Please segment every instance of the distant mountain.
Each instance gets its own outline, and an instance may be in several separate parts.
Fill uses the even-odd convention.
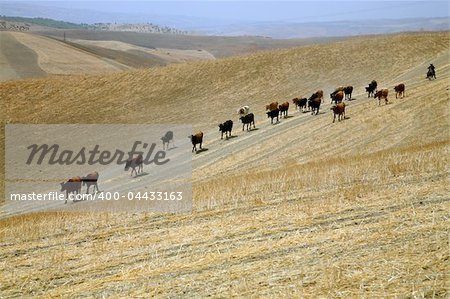
[[[296,38],[350,36],[360,35],[392,33],[406,31],[440,31],[449,30],[449,19],[445,17],[426,18],[359,20],[316,22],[278,21],[264,22],[256,22],[233,20],[224,20],[211,18],[156,14],[146,11],[138,14],[126,12],[122,13],[105,11],[98,11],[86,9],[72,9],[52,6],[51,2],[44,3],[22,2],[0,2],[0,10],[2,14],[26,17],[38,17],[55,19],[73,23],[91,25],[95,23],[114,24],[126,24],[125,28],[111,25],[106,26],[109,28],[114,27],[118,30],[128,30],[135,24],[141,24],[137,32],[146,32],[142,24],[149,24],[160,28],[155,32],[168,31],[175,31],[171,33],[193,32],[204,35],[237,36],[262,36],[276,38]],[[167,30],[167,28],[178,28],[175,30]]]
[[[229,35],[233,36],[246,35],[251,35],[266,36],[274,38],[297,38],[320,37],[353,36],[357,35],[380,34],[413,31],[444,31],[449,30],[449,22],[448,18],[417,18],[413,19],[400,19],[392,20],[386,19],[361,21],[363,20],[347,21],[323,22],[293,23],[289,22],[263,22],[211,27],[199,27],[192,29],[212,35]]]

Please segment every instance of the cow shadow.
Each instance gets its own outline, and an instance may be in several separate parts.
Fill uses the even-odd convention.
[[[225,141],[231,139],[239,137],[236,135],[232,135],[224,139]]]
[[[195,154],[197,154],[210,150],[207,148],[203,148],[201,149],[197,149],[199,150],[195,151]]]
[[[294,117],[295,116],[289,115],[282,118],[287,119]]]
[[[139,173],[133,177],[133,179],[144,176],[148,175],[150,174],[144,171],[140,173]]]
[[[246,132],[250,132],[259,130],[259,128],[250,128],[250,130],[246,131],[248,130],[245,130],[243,132],[247,131]]]
[[[345,120],[347,120],[351,118],[349,116],[345,116],[344,119]]]

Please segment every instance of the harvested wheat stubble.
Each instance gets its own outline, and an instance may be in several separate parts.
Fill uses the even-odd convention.
[[[157,122],[191,121],[206,134],[209,151],[194,156],[194,211],[189,214],[175,215],[137,214],[67,214],[55,213],[23,215],[1,220],[0,281],[1,296],[88,296],[229,297],[233,296],[288,297],[448,297],[448,211],[450,207],[448,176],[449,127],[448,92],[449,67],[448,32],[407,34],[353,39],[340,43],[269,52],[221,60],[175,65],[156,70],[136,71],[100,77],[74,77],[2,83],[0,88],[6,96],[6,121],[42,123],[47,115],[53,116],[55,122],[73,122],[75,117],[63,112],[69,105],[77,115],[77,122],[147,122],[149,113],[158,116]],[[301,93],[307,95],[321,87],[326,90],[342,84],[341,80],[355,84],[355,100],[348,103],[348,119],[334,125],[327,105],[317,117],[294,112],[292,117],[273,127],[257,119],[258,130],[249,133],[236,130],[236,138],[221,142],[216,125],[230,116],[245,96],[257,116],[264,115],[264,104],[273,99],[289,99]],[[363,86],[373,79],[392,89],[400,75],[408,88],[406,97],[380,107],[363,93]],[[438,81],[424,81],[426,65],[435,59],[444,62],[438,66]],[[354,61],[348,70],[342,59],[351,54]],[[125,108],[136,117],[131,120],[122,114]],[[102,99],[103,103],[87,100],[93,98]],[[373,44],[381,45],[375,52]],[[61,97],[63,85],[66,97]]]

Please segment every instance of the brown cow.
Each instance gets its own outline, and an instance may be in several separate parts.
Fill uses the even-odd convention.
[[[394,87],[394,89],[396,93],[396,100],[400,94],[402,98],[404,97],[405,93],[405,86],[402,82],[402,84],[400,84]]]
[[[308,100],[313,99],[318,99],[322,100],[323,98],[323,90],[319,90],[315,92]]]
[[[95,190],[99,191],[97,183],[99,176],[98,172],[95,171],[81,178],[82,183],[83,187],[85,184],[87,187],[86,194],[90,193],[89,192],[90,186],[93,185],[93,190],[94,194],[96,192]]]
[[[187,136],[190,138],[193,145],[192,152],[197,151],[197,149],[196,145],[199,144],[200,144],[200,149],[202,149],[203,135],[204,135],[203,132],[200,131],[194,135]]]
[[[381,98],[384,98],[385,100],[385,104],[388,104],[388,89],[382,89],[380,90],[379,90],[375,93],[374,98],[377,99],[378,97],[379,105],[381,105]]]
[[[342,91],[338,91],[338,92],[330,94],[331,99],[331,103],[333,103],[333,101],[337,104],[341,102],[344,98],[344,92]]]
[[[266,105],[266,112],[267,110],[271,111],[279,109],[278,108],[278,102],[274,101],[276,102],[273,102],[268,105]]]
[[[333,93],[333,94],[341,91],[344,91],[345,87],[344,86],[341,86],[337,87]]]
[[[330,110],[332,110],[334,114],[333,123],[335,122],[336,116],[337,114],[338,116],[338,121],[339,121],[342,119],[340,118],[345,119],[345,106],[346,106],[344,102],[341,102],[330,108]]]
[[[61,187],[61,192],[62,192],[66,191],[66,195],[65,204],[67,203],[67,200],[70,193],[80,194],[81,192],[81,185],[82,181],[81,177],[77,176],[69,179],[65,182],[60,183]]]
[[[279,107],[279,112],[281,115],[282,117],[284,114],[285,119],[288,116],[289,102],[285,102],[280,105],[279,105],[278,109]]]

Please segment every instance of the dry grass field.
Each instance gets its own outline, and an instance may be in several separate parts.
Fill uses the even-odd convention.
[[[136,70],[100,76],[73,76],[23,80],[0,83],[0,93],[3,107],[1,139],[4,145],[4,123],[190,123],[204,132],[206,151],[193,155],[193,184],[194,210],[188,214],[92,214],[44,213],[21,215],[0,220],[0,297],[180,297],[350,297],[444,298],[449,296],[449,218],[450,198],[449,171],[450,127],[449,91],[450,69],[449,32],[436,33],[416,33],[354,38],[334,43],[258,53],[210,61],[190,62],[146,70]],[[308,96],[318,89],[324,89],[325,101],[318,116],[289,109],[291,116],[272,126],[264,113],[264,105],[272,100],[285,101],[297,96]],[[346,120],[333,123],[328,94],[338,85],[354,85],[354,100],[347,102]],[[242,133],[235,110],[242,104],[251,105],[258,130]],[[388,87],[390,104],[378,106],[378,102],[367,98],[363,87],[375,78],[380,88]],[[234,139],[221,140],[216,125],[228,119],[235,121]],[[430,62],[437,66],[437,80],[429,81],[423,77]],[[405,82],[406,96],[396,100],[393,86]]]

